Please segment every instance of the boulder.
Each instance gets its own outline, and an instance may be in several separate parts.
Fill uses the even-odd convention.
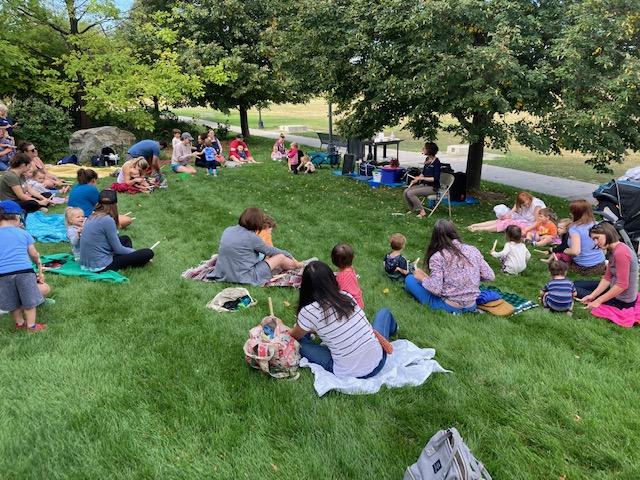
[[[126,151],[135,141],[135,136],[130,132],[111,126],[103,126],[74,132],[69,139],[69,146],[70,152],[77,155],[80,163],[86,163],[90,162],[92,156],[100,153],[103,147],[112,147],[123,159]]]

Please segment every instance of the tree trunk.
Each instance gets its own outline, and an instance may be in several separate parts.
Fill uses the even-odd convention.
[[[484,134],[484,128],[486,124],[484,114],[475,113],[473,117],[472,124],[472,135],[476,140],[470,144],[467,160],[466,172],[467,176],[467,190],[477,190],[480,188],[483,160],[485,135]]]
[[[154,112],[156,116],[159,116],[159,100],[157,96],[153,96]]]
[[[250,135],[249,125],[248,120],[248,112],[246,107],[240,105],[239,110],[240,116],[241,132],[244,137],[249,137]]]

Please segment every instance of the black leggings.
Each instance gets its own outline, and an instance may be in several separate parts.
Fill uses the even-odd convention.
[[[141,267],[147,264],[154,256],[153,250],[146,248],[144,249],[140,249],[128,254],[118,255],[114,255],[113,258],[112,263],[102,270],[112,270],[116,271],[128,267]],[[131,239],[127,236],[120,236],[120,241],[123,246],[130,248],[132,248],[132,244]]]
[[[574,283],[577,293],[578,298],[582,298],[587,295],[591,294],[597,287],[601,281],[583,280],[575,281]],[[604,304],[620,309],[631,308],[635,306],[636,301],[632,302],[624,302],[614,298],[604,302]]]
[[[38,210],[43,207],[34,200],[20,201],[16,201],[20,206],[26,213],[30,213],[38,211]]]

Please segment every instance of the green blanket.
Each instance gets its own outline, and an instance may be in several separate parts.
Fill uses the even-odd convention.
[[[501,291],[498,287],[490,286],[480,285],[480,291],[489,290],[497,292],[501,296],[503,300],[510,304],[514,307],[514,311],[513,316],[527,310],[538,307],[538,304],[531,301],[514,293]]]
[[[83,277],[92,281],[100,281],[112,283],[124,283],[129,281],[128,278],[115,271],[108,270],[103,272],[93,272],[82,269],[80,265],[76,262],[71,254],[65,253],[45,255],[40,258],[43,264],[54,261],[59,261],[63,260],[66,262],[57,268],[46,269],[47,272],[68,276]]]

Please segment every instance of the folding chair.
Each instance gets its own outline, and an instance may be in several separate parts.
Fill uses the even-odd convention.
[[[440,188],[438,193],[436,194],[426,196],[423,201],[423,207],[430,212],[427,218],[429,218],[436,210],[445,197],[447,200],[450,220],[451,218],[451,208],[450,191],[455,179],[454,175],[447,173],[442,173],[440,177]],[[437,201],[432,208],[428,208],[427,204],[431,200]]]

